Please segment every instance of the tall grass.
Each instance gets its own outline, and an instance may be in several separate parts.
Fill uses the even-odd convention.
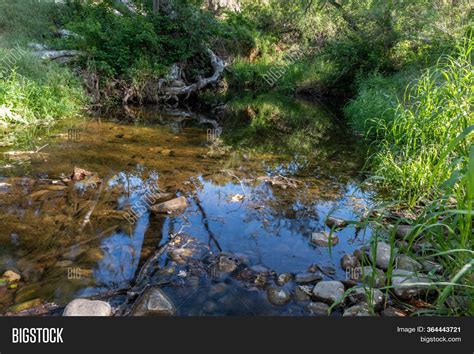
[[[404,100],[395,108],[387,120],[387,113],[375,122],[375,152],[370,158],[371,165],[381,187],[398,199],[405,202],[410,208],[437,198],[445,193],[460,187],[459,182],[460,171],[466,168],[469,154],[469,149],[473,141],[473,132],[474,117],[472,109],[474,102],[474,78],[472,56],[474,42],[473,38],[467,38],[458,49],[457,55],[440,59],[435,67],[426,71],[416,83],[407,90]]]
[[[29,1],[17,1],[4,0],[0,4],[0,145],[9,145],[30,135],[25,129],[29,127],[35,127],[52,125],[58,120],[78,114],[86,102],[85,95],[79,81],[69,68],[60,66],[54,63],[45,62],[32,56],[25,45],[29,41],[33,42],[39,39],[53,28],[52,15],[56,8],[54,4]]]

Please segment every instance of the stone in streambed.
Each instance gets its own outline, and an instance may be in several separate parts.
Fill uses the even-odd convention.
[[[63,316],[70,317],[106,317],[111,316],[112,312],[111,306],[107,302],[101,301],[96,300],[96,301],[85,299],[75,299],[68,304],[63,312]]]
[[[326,219],[326,225],[329,227],[343,228],[343,227],[347,226],[347,222],[344,220],[336,217],[330,216]]]
[[[397,297],[406,300],[425,294],[429,291],[432,284],[432,280],[425,274],[413,272],[401,269],[395,269],[392,273],[392,281],[393,291]]]
[[[295,287],[295,291],[293,296],[294,300],[300,302],[309,301],[311,296],[312,290],[312,286],[302,285]]]
[[[328,316],[328,313],[329,307],[327,304],[319,302],[313,302],[307,305],[307,309],[310,314],[310,315],[317,316]]]
[[[6,280],[8,282],[16,282],[21,280],[21,276],[17,273],[13,271],[9,270],[8,269],[5,273],[4,271],[2,278]]]
[[[269,287],[267,290],[267,295],[268,299],[272,304],[277,305],[284,305],[291,301],[291,294],[287,290],[283,288],[273,287]]]
[[[376,264],[378,268],[380,268],[384,270],[387,270],[389,266],[391,254],[392,249],[390,245],[384,242],[378,242],[376,248],[376,252],[375,259],[372,251],[369,252],[369,257],[371,261],[372,262]]]
[[[154,287],[147,290],[139,300],[137,304],[132,311],[132,316],[171,316],[175,315],[177,311],[175,306],[165,293],[159,288]]]
[[[344,286],[341,282],[337,281],[320,281],[313,289],[313,297],[318,300],[327,303],[331,304],[341,299],[344,294],[345,290]]]
[[[184,209],[188,206],[187,201],[185,197],[181,196],[182,197],[175,198],[171,200],[155,205],[150,208],[152,212],[159,213],[170,213],[174,212],[181,211]]]
[[[396,259],[396,268],[398,269],[402,269],[410,271],[421,271],[423,267],[422,266],[419,262],[406,255],[401,254],[403,255],[399,255]]]
[[[313,232],[310,240],[312,244],[323,247],[328,247],[329,245],[334,246],[338,244],[339,240],[338,236],[337,235],[333,233],[332,236],[330,233],[326,232]]]
[[[321,273],[317,272],[315,273],[311,273],[307,272],[309,273],[305,273],[297,274],[295,277],[295,281],[296,283],[301,285],[304,284],[308,284],[317,282],[323,279]]]
[[[345,254],[341,259],[341,267],[344,271],[345,270],[353,269],[359,266],[359,262],[356,256],[349,254]]]
[[[287,283],[292,280],[292,275],[289,273],[282,273],[284,274],[280,274],[277,279],[277,284],[281,286],[285,285]]]
[[[41,299],[37,298],[32,300],[30,300],[19,304],[13,305],[15,306],[10,307],[9,311],[15,313],[16,313],[31,309],[32,308],[38,307],[42,305],[42,303]]]
[[[369,304],[369,303],[373,306],[376,311],[382,308],[384,300],[384,295],[379,289],[371,288],[356,287],[352,289],[352,291],[348,297],[349,301],[354,304],[363,303]]]
[[[361,303],[357,305],[355,305],[346,309],[343,314],[344,317],[364,317],[371,316],[368,305],[365,303]]]

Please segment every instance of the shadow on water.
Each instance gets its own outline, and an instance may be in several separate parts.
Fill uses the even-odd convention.
[[[264,287],[248,286],[242,275],[222,278],[207,274],[198,267],[209,264],[211,257],[223,253],[236,255],[249,267],[273,274],[306,272],[309,266],[317,264],[328,279],[343,279],[346,273],[338,266],[341,256],[360,246],[363,237],[350,227],[338,231],[339,243],[330,248],[313,246],[309,241],[312,232],[329,230],[325,223],[326,216],[333,212],[345,219],[357,219],[366,209],[370,194],[358,188],[363,151],[323,109],[294,102],[289,106],[274,102],[258,101],[249,108],[247,103],[235,104],[235,111],[251,121],[240,131],[226,120],[221,138],[215,135],[216,126],[205,118],[184,112],[167,114],[150,109],[135,110],[135,123],[126,124],[110,119],[91,119],[66,122],[41,141],[48,145],[38,152],[23,153],[4,148],[0,163],[0,272],[11,269],[23,276],[16,289],[0,288],[0,312],[6,312],[13,306],[33,299],[64,304],[76,297],[89,296],[130,285],[142,265],[158,248],[180,231],[208,251],[207,259],[197,265],[181,263],[172,257],[161,257],[151,278],[159,281],[172,275],[173,281],[164,286],[181,315],[304,314],[303,307],[293,302],[283,307],[272,306],[266,299]],[[126,212],[152,190],[157,185],[161,191],[187,197],[188,207],[178,215],[155,215],[146,208],[133,225],[124,218]],[[79,181],[70,180],[75,167],[92,172]],[[304,131],[284,135],[285,130],[309,122]],[[267,118],[277,125],[278,131],[266,131]],[[280,126],[289,114],[289,126]]]

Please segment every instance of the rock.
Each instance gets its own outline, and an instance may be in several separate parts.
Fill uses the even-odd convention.
[[[61,260],[63,261],[59,261],[54,264],[55,267],[62,268],[71,267],[74,263],[73,261],[69,260]]]
[[[287,283],[292,280],[292,275],[289,273],[282,273],[284,274],[280,274],[277,279],[277,284],[281,286],[285,285]]]
[[[424,274],[421,273],[417,273],[401,269],[395,269],[392,273],[392,281],[393,291],[397,297],[402,298],[400,299],[408,300],[414,297],[419,296],[428,292],[432,284],[432,282],[430,278]]]
[[[434,273],[442,273],[443,269],[442,265],[439,264],[435,262],[427,260],[421,260],[421,263],[424,270],[429,273],[433,272]]]
[[[301,302],[305,301],[309,301],[311,296],[312,291],[312,287],[310,286],[306,286],[302,285],[304,286],[297,286],[294,293],[294,297],[295,301]]]
[[[254,265],[250,267],[251,270],[257,273],[262,273],[269,274],[270,272],[270,270],[264,266],[262,265]]]
[[[211,275],[214,277],[219,277],[223,275],[229,274],[235,271],[239,265],[239,262],[237,258],[232,256],[233,255],[226,254],[222,254],[218,257],[218,261],[211,267]]]
[[[95,300],[79,299],[75,299],[68,304],[63,312],[63,316],[70,317],[106,317],[111,316],[112,312],[111,306],[107,302]]]
[[[9,311],[15,313],[16,313],[31,309],[32,308],[38,307],[42,305],[42,303],[41,299],[37,298],[32,300],[31,300],[18,304],[15,305],[9,308]]]
[[[147,290],[139,300],[137,304],[132,311],[132,316],[171,316],[175,315],[177,311],[175,306],[165,293],[159,288],[154,287]]]
[[[291,298],[291,294],[285,289],[283,288],[273,287],[269,287],[267,290],[267,295],[268,299],[272,304],[277,305],[284,305],[290,302]]]
[[[8,282],[16,282],[21,280],[21,276],[15,272],[10,270],[6,270],[8,271],[4,272],[2,278],[3,278]]]
[[[337,281],[322,281],[317,283],[313,290],[313,297],[323,302],[331,304],[339,300],[343,297],[345,290],[344,286],[341,282]]]
[[[300,273],[302,274],[297,274],[295,277],[295,282],[298,284],[307,284],[314,283],[319,281],[323,278],[321,273]]]
[[[346,309],[343,314],[344,317],[364,317],[371,316],[368,305],[365,303],[360,303],[360,304],[352,306],[352,307]]]
[[[434,249],[432,244],[429,242],[425,240],[420,240],[422,241],[417,242],[412,245],[412,250],[417,253],[421,253],[427,251],[431,251]]]
[[[380,288],[385,286],[386,280],[385,274],[382,270],[375,268],[375,275],[372,266],[366,266],[361,268],[356,268],[358,272],[353,272],[351,275],[353,280],[361,281],[366,284],[370,287]]]
[[[219,282],[219,283],[212,285],[209,290],[208,293],[209,298],[217,297],[227,292],[228,286],[227,284],[223,282]]]
[[[345,254],[341,259],[341,267],[344,271],[345,270],[353,269],[359,266],[359,262],[356,256],[349,254]]]
[[[175,198],[165,202],[155,205],[150,208],[152,212],[159,213],[170,213],[174,212],[181,211],[187,207],[187,201],[185,197],[181,196],[182,197]]]
[[[329,307],[327,304],[319,302],[313,302],[307,305],[307,309],[310,314],[314,316],[327,316],[329,315],[328,310],[329,312]]]
[[[422,270],[422,266],[420,263],[406,255],[401,254],[403,255],[399,255],[396,259],[396,268],[398,269],[402,269],[412,271],[420,271]]]
[[[381,312],[381,316],[386,317],[404,317],[407,315],[402,311],[400,310],[390,306],[387,307]]]
[[[374,259],[372,251],[369,252],[369,256],[370,260],[376,264],[378,268],[380,268],[384,270],[387,270],[389,266],[391,253],[391,246],[388,244],[384,242],[378,242],[376,247],[376,251],[375,260]]]
[[[412,229],[413,228],[409,225],[397,225],[396,228],[395,233],[397,238],[401,240],[404,240],[410,233]]]
[[[15,294],[15,303],[23,303],[30,300],[37,298],[39,292],[41,288],[41,286],[37,284],[31,284],[33,285],[28,285],[20,288]]]
[[[344,220],[336,217],[330,216],[326,218],[326,225],[331,228],[333,227],[340,228],[347,226],[347,222]]]
[[[90,176],[94,173],[78,167],[74,167],[74,170],[71,176],[71,179],[75,181],[80,181],[84,179],[85,177]]]
[[[312,243],[318,246],[324,247],[328,247],[329,245],[334,246],[338,244],[339,240],[337,235],[333,233],[331,236],[330,233],[326,232],[313,232],[311,236],[311,243]]]
[[[362,263],[366,263],[368,261],[370,247],[365,246],[358,249],[354,250],[353,254],[357,259],[358,261]]]
[[[349,294],[348,298],[351,303],[356,304],[363,302],[367,304],[371,304],[375,310],[379,310],[383,307],[384,297],[383,292],[377,289],[371,288],[356,287],[351,290],[353,291]]]

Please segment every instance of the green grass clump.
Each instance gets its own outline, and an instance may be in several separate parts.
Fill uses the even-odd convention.
[[[370,156],[369,162],[380,187],[410,207],[436,199],[445,192],[459,187],[459,174],[467,165],[469,148],[473,141],[472,134],[474,119],[472,109],[474,101],[474,81],[472,51],[474,42],[471,37],[461,45],[456,55],[441,58],[436,66],[428,70],[412,85],[407,90],[404,100],[395,105],[397,86],[386,88],[387,96],[380,95],[372,88],[366,88],[363,99],[359,97],[357,102],[350,105],[346,112],[360,118],[362,109],[367,103],[367,120],[363,121],[363,128],[374,140],[373,149],[374,153]],[[372,79],[379,83],[382,79],[376,77]],[[373,87],[383,87],[381,84]]]

